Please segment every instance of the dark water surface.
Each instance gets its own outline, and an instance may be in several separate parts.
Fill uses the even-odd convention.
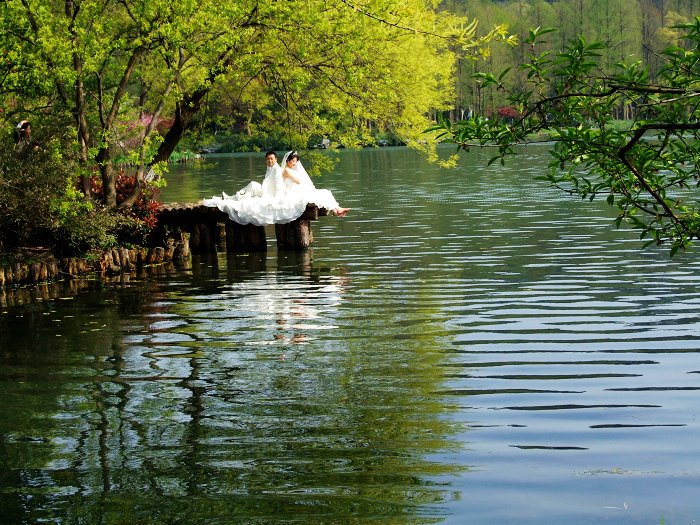
[[[306,254],[278,254],[273,241],[266,255],[196,257],[189,268],[163,268],[160,275],[134,276],[116,283],[90,282],[81,294],[0,310],[0,521],[11,523],[601,523],[695,523],[700,517],[700,259],[697,251],[669,259],[666,250],[641,250],[636,233],[612,228],[612,211],[603,203],[578,202],[534,180],[548,160],[544,148],[531,148],[507,167],[485,167],[486,152],[463,156],[459,170],[444,170],[428,164],[406,148],[341,153],[337,170],[315,179],[353,211],[344,219],[325,217],[314,224],[315,246]],[[263,173],[263,156],[259,154],[211,157],[205,169],[175,167],[163,196],[169,201],[187,201],[238,188]]]

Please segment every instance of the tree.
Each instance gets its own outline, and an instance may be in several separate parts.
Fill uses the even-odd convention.
[[[138,185],[121,206],[132,205],[147,174],[161,170],[197,114],[219,86],[227,86],[260,115],[262,124],[283,129],[293,143],[302,145],[311,133],[339,133],[348,143],[366,121],[376,122],[411,140],[427,123],[426,116],[431,109],[444,109],[449,99],[454,47],[473,52],[504,32],[503,27],[477,38],[476,24],[435,9],[437,1],[406,0],[399,6],[390,0],[376,0],[356,4],[349,0],[238,0],[8,0],[0,6],[2,33],[0,48],[8,65],[0,86],[0,102],[14,114],[34,113],[50,120],[68,112],[73,120],[84,194],[90,195],[89,172],[93,165],[99,167],[106,205],[116,207],[115,159],[126,154],[133,165]]]
[[[675,26],[684,32],[678,45],[669,47],[657,54],[662,66],[654,77],[640,63],[618,64],[617,73],[606,76],[596,61],[605,45],[598,42],[589,43],[582,37],[569,41],[564,51],[555,55],[550,51],[539,52],[538,47],[553,30],[532,30],[526,42],[529,47],[528,61],[519,67],[527,72],[528,86],[521,91],[509,90],[508,98],[523,116],[511,124],[505,121],[479,118],[454,123],[444,120],[430,130],[440,132],[442,139],[458,144],[466,152],[471,146],[495,147],[498,153],[490,161],[502,161],[515,152],[513,145],[553,140],[551,170],[544,178],[556,186],[582,198],[605,197],[610,205],[617,205],[619,213],[616,223],[628,222],[652,243],[669,243],[671,256],[680,248],[688,248],[700,235],[700,213],[696,203],[700,174],[700,17],[695,17],[694,22]],[[613,110],[621,104],[632,106],[634,118],[628,126],[613,120]],[[479,74],[484,84],[507,90],[504,80],[510,70],[505,70],[499,75]]]

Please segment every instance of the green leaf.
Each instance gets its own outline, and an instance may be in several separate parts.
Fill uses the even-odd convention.
[[[498,82],[501,83],[503,78],[512,68],[513,67],[509,67],[500,73],[500,74],[498,78]]]
[[[499,155],[498,155],[489,159],[487,163],[487,166],[491,166],[494,162],[503,158]]]
[[[700,113],[695,95],[700,85],[700,16],[693,23],[673,27],[685,32],[682,41],[673,36],[674,44],[665,50],[666,61],[653,76],[647,63],[639,61],[614,62],[609,58],[620,55],[600,41],[588,42],[584,36],[568,40],[563,51],[550,58],[553,46],[533,47],[545,43],[542,36],[552,30],[529,30],[526,41],[529,47],[522,62],[512,66],[519,74],[507,75],[505,70],[496,78],[488,72],[478,74],[480,95],[490,97],[494,107],[513,107],[523,115],[516,126],[498,119],[455,126],[454,135],[461,144],[498,145],[500,155],[490,158],[488,165],[513,153],[512,146],[530,140],[551,140],[549,174],[536,177],[590,200],[604,194],[608,205],[617,205],[619,210],[615,223],[619,229],[624,219],[640,233],[640,238],[651,237],[651,242],[683,247],[700,235],[700,206],[689,189],[700,185],[700,174],[695,166],[700,153]],[[631,118],[626,123],[613,120],[622,111]],[[664,200],[664,208],[658,202],[659,196]]]

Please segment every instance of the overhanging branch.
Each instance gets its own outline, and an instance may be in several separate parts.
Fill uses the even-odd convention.
[[[388,26],[408,32],[421,34],[438,38],[445,40],[453,40],[452,37],[418,29],[391,22],[371,13],[364,9],[346,0],[339,0],[344,4],[351,9],[356,11],[362,15]]]

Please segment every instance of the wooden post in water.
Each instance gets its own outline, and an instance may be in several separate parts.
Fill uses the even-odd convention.
[[[278,250],[286,250],[303,251],[309,248],[313,242],[313,234],[311,228],[311,220],[317,220],[319,216],[319,208],[313,204],[309,204],[303,214],[295,220],[285,224],[275,224],[275,230]]]
[[[328,214],[327,210],[318,207],[314,204],[310,203],[302,215],[294,221],[284,224],[276,224],[275,228],[278,250],[286,250],[303,251],[309,248],[313,243],[313,235],[311,225],[311,220],[317,220],[319,216],[324,216]]]
[[[276,224],[275,228],[278,250],[291,250],[302,251],[308,249],[313,242],[313,236],[311,228],[311,221],[308,219],[299,218],[289,223],[281,224]]]
[[[208,253],[215,252],[217,243],[216,234],[216,223],[203,222],[190,225],[190,251],[193,253]]]
[[[238,253],[265,252],[267,249],[267,244],[265,230],[264,226],[256,226],[252,224],[242,225],[230,220],[225,222],[226,248],[227,253]]]

